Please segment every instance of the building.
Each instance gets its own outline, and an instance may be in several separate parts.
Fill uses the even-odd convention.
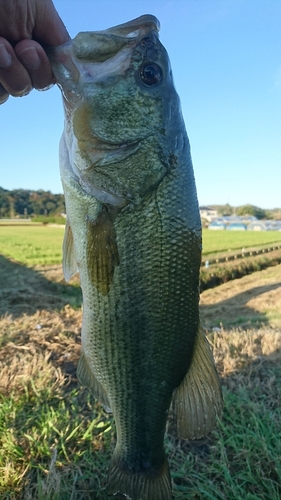
[[[238,230],[261,231],[281,231],[281,220],[259,220],[252,216],[224,216],[222,217],[218,217],[211,221],[208,228],[212,230],[219,230],[223,229],[230,230]]]
[[[199,207],[200,215],[201,219],[204,219],[210,222],[218,216],[217,210],[216,210],[211,207],[205,206],[201,206],[203,207]]]

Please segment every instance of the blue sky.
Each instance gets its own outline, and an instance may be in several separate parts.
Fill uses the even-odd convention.
[[[176,88],[180,96],[187,130],[189,136],[200,205],[229,203],[235,206],[250,203],[265,208],[281,207],[281,0],[54,0],[55,5],[70,33],[73,37],[80,31],[104,29],[147,13],[155,14],[161,22],[160,39],[167,49],[171,60]],[[59,89],[55,87],[46,92],[33,91],[27,98],[10,98],[0,109],[1,135],[0,174],[0,186],[7,189],[21,188],[50,190],[54,193],[62,192],[58,162],[58,145],[63,126],[63,114]]]

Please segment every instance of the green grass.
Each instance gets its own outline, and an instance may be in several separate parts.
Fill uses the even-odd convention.
[[[232,251],[237,251],[241,252],[242,248],[253,247],[260,247],[268,244],[270,245],[275,243],[280,244],[281,242],[281,232],[275,231],[256,232],[254,231],[216,231],[205,229],[203,232],[203,257],[213,253],[218,253]]]
[[[7,397],[2,396],[0,406],[1,449],[0,454],[0,498],[12,499],[17,498],[33,498],[39,500],[69,500],[73,486],[83,490],[83,482],[87,483],[86,489],[104,489],[106,478],[106,469],[111,451],[111,432],[112,420],[104,415],[99,405],[94,406],[87,392],[81,388],[68,391],[55,383],[49,389],[38,387],[37,381],[31,379],[28,384],[23,384],[23,392],[19,393],[15,392]],[[77,491],[75,498],[80,498]]]
[[[8,394],[2,394],[0,406],[0,425],[1,439],[0,462],[0,500],[109,500],[105,490],[108,466],[116,438],[113,418],[105,414],[85,389],[69,384],[69,380],[56,370],[48,360],[38,357],[37,362],[40,369],[37,374],[21,382]],[[172,431],[166,435],[165,444],[172,473],[174,500],[280,500],[281,490],[281,409],[277,402],[281,395],[281,368],[269,362],[266,368],[254,363],[238,375],[230,374],[223,379],[225,404],[223,419],[209,438],[200,441],[187,443],[177,439]],[[274,387],[270,387],[270,381],[273,377],[275,381]],[[257,383],[261,377],[263,382]]]
[[[236,279],[242,278],[244,276],[267,268],[273,266],[275,266],[281,263],[281,254],[280,250],[275,250],[268,253],[261,254],[224,262],[218,264],[214,263],[208,268],[202,267],[200,274],[200,285],[201,291],[218,286],[223,283]]]
[[[2,226],[0,229],[0,253],[10,258],[30,266],[38,264],[57,264],[62,262],[62,256],[63,226],[59,227],[37,226],[32,227],[8,226]]]
[[[241,387],[234,392],[226,390],[224,396],[225,404],[223,421],[219,423],[218,428],[213,434],[213,442],[208,455],[200,456],[191,453],[187,456],[181,452],[173,468],[178,467],[178,472],[174,473],[175,489],[175,499],[182,500],[193,498],[205,500],[237,500],[280,499],[281,486],[281,476],[280,455],[281,449],[280,440],[281,434],[278,425],[280,418],[280,411],[272,412],[267,411],[265,405],[251,401],[252,397],[247,388]],[[193,491],[195,496],[190,495]]]
[[[62,285],[53,283],[30,267],[34,264],[61,262],[61,248],[63,232],[60,228],[36,227],[0,228],[0,253],[29,265],[24,267],[1,256],[1,301],[5,314],[0,320],[0,500],[110,500],[106,493],[107,472],[116,437],[113,417],[107,415],[87,391],[78,384],[75,374],[79,353],[81,322],[81,309],[64,305],[70,299]],[[281,500],[281,344],[280,331],[265,327],[258,330],[213,333],[211,339],[224,390],[224,415],[216,430],[206,439],[193,442],[179,441],[175,435],[171,420],[165,444],[172,475],[174,500]],[[214,232],[217,242],[229,237],[228,232]],[[267,314],[277,314],[269,301]],[[279,233],[257,233],[259,237],[264,235],[278,237]],[[230,237],[237,239],[237,232]]]
[[[33,223],[52,224],[61,224],[65,226],[66,220],[66,218],[65,217],[57,216],[38,216],[31,219],[32,224]]]
[[[0,253],[8,257],[30,266],[37,264],[59,264],[61,261],[61,251],[63,236],[63,227],[43,227],[39,226],[31,227],[27,226],[23,227],[15,226],[2,226],[0,229]],[[281,243],[281,232],[273,231],[269,232],[223,231],[217,231],[203,230],[203,257],[216,253],[223,253],[232,250],[236,250],[240,251],[244,247],[260,247],[268,244]]]

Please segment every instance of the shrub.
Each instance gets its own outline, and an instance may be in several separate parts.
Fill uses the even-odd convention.
[[[67,220],[63,217],[55,216],[36,216],[31,219],[32,221],[33,222],[45,224],[60,224],[65,225],[66,221]]]

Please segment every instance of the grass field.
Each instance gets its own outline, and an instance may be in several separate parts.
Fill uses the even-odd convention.
[[[203,232],[203,256],[207,257],[210,254],[237,250],[241,251],[242,248],[252,247],[260,247],[266,245],[270,245],[274,243],[281,244],[281,232],[275,231],[262,232],[256,231],[216,231],[205,229]]]
[[[4,226],[0,227],[0,254],[4,255],[15,260],[31,266],[37,264],[57,264],[61,262],[62,258],[62,245],[64,230],[64,226],[45,226],[27,226],[23,227],[17,226]]]
[[[0,500],[110,500],[105,491],[107,469],[115,442],[114,421],[78,382],[75,374],[80,350],[80,334],[82,317],[81,300],[77,279],[70,284],[64,283],[60,264],[48,261],[55,256],[59,263],[63,231],[59,228],[30,228],[24,239],[26,228],[12,228],[17,233],[5,233],[0,230],[0,278]],[[188,442],[178,440],[175,434],[173,422],[170,417],[165,443],[172,474],[174,500],[281,500],[281,266],[276,266],[202,293],[200,304],[202,322],[208,333],[222,382],[225,403],[223,418],[215,430],[205,439]],[[218,239],[227,232],[214,232]],[[13,255],[15,241],[17,246]]]
[[[61,252],[64,230],[64,226],[37,226],[33,227],[3,226],[0,229],[0,254],[1,254],[30,266],[37,264],[57,264],[61,262]],[[249,247],[260,247],[268,244],[281,243],[281,232],[274,231],[266,232],[228,231],[217,231],[203,230],[203,258],[212,254],[238,250]]]

